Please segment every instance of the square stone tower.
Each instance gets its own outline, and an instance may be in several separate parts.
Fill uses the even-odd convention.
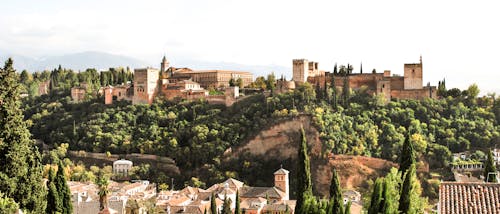
[[[293,62],[293,81],[297,82],[298,83],[303,83],[307,81],[308,75],[308,64],[309,64],[308,60],[304,59],[294,59]]]
[[[410,64],[405,64],[404,67],[404,88],[405,90],[412,89],[422,89],[423,87],[423,72],[422,59],[420,56],[420,63]]]
[[[132,101],[133,104],[151,104],[158,91],[159,71],[158,69],[150,68],[143,69],[134,69],[134,93]]]
[[[289,185],[289,171],[282,168],[281,168],[275,172],[274,175],[274,179],[275,187],[279,189],[285,193],[285,198],[284,196],[283,200],[289,200],[289,192],[290,194]]]

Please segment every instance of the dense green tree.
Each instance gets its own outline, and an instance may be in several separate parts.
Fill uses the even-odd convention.
[[[487,155],[487,157],[484,164],[484,174],[483,174],[485,181],[495,183],[497,182],[497,178],[496,175],[497,171],[494,162],[492,151],[490,150]],[[495,174],[490,174],[490,173],[494,173]]]
[[[222,208],[221,214],[232,214],[231,207],[231,203],[232,203],[230,198],[228,198],[225,194],[224,201]]]
[[[274,74],[275,73],[272,73],[267,76],[266,84],[266,88],[269,90],[270,90],[272,96],[274,93],[274,91],[276,82],[276,78]]]
[[[240,201],[239,191],[238,189],[236,193],[235,206],[235,210],[234,214],[241,214]]]
[[[5,196],[1,191],[0,194],[0,213],[4,213],[6,214],[11,213],[15,213],[18,211],[19,207],[19,205],[11,198],[5,197]]]
[[[4,67],[0,71],[0,167],[0,192],[3,192],[7,198],[11,198],[18,203],[20,208],[35,213],[44,213],[46,204],[46,193],[42,183],[42,167],[40,163],[40,155],[32,140],[22,113],[20,99],[19,84],[13,66],[13,61],[9,58],[6,62]]]
[[[58,190],[55,183],[56,174],[52,166],[51,165],[48,173],[48,177],[47,186],[48,187],[47,202],[46,213],[51,213],[49,214],[58,213],[62,213],[63,209],[60,196],[59,195]]]
[[[370,201],[370,205],[368,210],[368,214],[378,214],[382,209],[382,205],[384,200],[383,193],[383,186],[384,180],[381,178],[377,178],[374,185]]]
[[[332,176],[329,193],[330,191],[330,199],[329,204],[328,213],[344,213],[344,206],[343,202],[342,191],[339,180],[337,172],[335,169],[332,169]]]
[[[58,192],[59,200],[60,203],[62,208],[61,213],[62,214],[70,214],[74,211],[73,210],[71,199],[71,193],[67,183],[64,167],[61,160],[58,163],[58,168],[54,182]]]
[[[412,164],[406,172],[404,176],[404,180],[401,188],[401,192],[399,202],[399,207],[398,209],[400,213],[404,213],[413,214],[423,213],[424,205],[420,196],[420,186],[416,177],[416,169],[415,164]]]
[[[216,198],[214,192],[212,192],[210,199],[210,210],[211,212],[209,213],[214,214],[218,214],[218,212],[216,202]]]
[[[411,165],[415,164],[416,160],[415,155],[413,143],[409,136],[407,136],[403,145],[400,158],[400,164],[399,171],[403,173],[405,173],[411,166]]]
[[[243,85],[243,80],[240,78],[238,78],[235,83],[235,86],[238,86],[239,88],[243,88],[244,84]]]
[[[301,127],[300,132],[300,139],[301,141],[299,145],[298,159],[297,178],[297,196],[296,209],[298,213],[302,213],[302,207],[305,201],[308,197],[312,197],[312,185],[310,171],[310,162],[308,152],[308,148],[306,136],[303,127]]]
[[[332,91],[332,107],[333,109],[337,109],[338,102],[337,97],[337,90],[335,82],[336,68],[337,68],[335,64],[334,71],[335,71],[331,76],[330,86]]]

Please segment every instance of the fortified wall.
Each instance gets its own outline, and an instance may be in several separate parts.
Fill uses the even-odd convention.
[[[326,84],[331,82],[331,78],[335,77],[335,85],[339,91],[341,90],[344,84],[346,77],[350,88],[354,90],[364,89],[368,93],[374,95],[383,94],[387,101],[394,99],[414,99],[437,98],[437,87],[428,85],[423,87],[423,65],[421,57],[420,59],[420,63],[404,64],[404,76],[391,75],[391,71],[386,70],[382,73],[351,73],[346,75],[342,74],[333,74],[329,72],[317,73],[314,75],[308,75],[311,73],[307,73],[306,81],[314,85],[319,84],[320,88],[324,88]],[[308,62],[306,60],[293,60],[294,81],[299,84],[302,82],[295,80],[304,77],[303,67],[302,61]],[[314,66],[318,66],[316,62]]]

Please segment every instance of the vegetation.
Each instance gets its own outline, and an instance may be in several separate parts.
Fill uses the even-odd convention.
[[[485,162],[484,174],[484,178],[486,182],[490,182],[497,183],[497,174],[496,176],[497,170],[494,163],[492,151],[491,153],[491,149],[488,153],[487,158]]]
[[[13,61],[8,58],[4,67],[0,69],[0,167],[0,190],[9,201],[14,200],[19,206],[19,208],[31,213],[44,213],[46,205],[46,192],[42,182],[42,167],[40,161],[40,155],[31,138],[26,122],[23,117],[20,99],[20,88],[16,74],[13,68]]]
[[[451,153],[472,149],[485,150],[500,144],[500,101],[494,94],[478,98],[479,90],[478,85],[472,85],[466,90],[453,89],[447,90],[444,81],[440,84],[439,93],[442,99],[407,100],[386,101],[383,97],[367,95],[365,87],[354,91],[347,86],[338,93],[333,77],[324,90],[308,83],[299,85],[294,92],[267,96],[263,93],[254,95],[229,107],[209,104],[202,100],[190,102],[157,100],[151,105],[132,105],[126,102],[118,102],[109,106],[104,105],[97,92],[100,86],[125,83],[133,78],[128,69],[110,69],[109,73],[98,73],[94,68],[78,73],[62,68],[32,74],[23,70],[18,76],[12,68],[12,61],[8,60],[0,73],[0,164],[7,166],[0,170],[0,189],[7,201],[13,200],[23,209],[41,214],[45,209],[45,190],[41,184],[42,170],[39,153],[30,139],[29,129],[35,139],[39,139],[52,148],[62,148],[64,144],[68,150],[119,154],[142,153],[173,158],[183,174],[176,178],[178,186],[185,183],[203,185],[222,181],[227,177],[237,178],[246,174],[252,176],[251,170],[265,170],[272,165],[255,161],[238,170],[230,171],[223,167],[221,157],[229,148],[240,145],[260,131],[264,127],[304,114],[310,115],[323,143],[322,153],[362,155],[397,161],[403,149],[399,176],[389,173],[378,185],[373,209],[391,214],[398,208],[413,212],[415,206],[405,204],[421,188],[415,184],[416,174],[412,168],[423,162],[428,163],[431,168],[443,168],[448,166],[451,160]],[[298,180],[296,192],[302,202],[297,204],[301,209],[316,211],[327,209],[330,204],[328,200],[318,200],[313,196],[306,162],[300,162],[304,177]],[[81,164],[67,165],[71,168],[70,179],[74,180],[98,182],[102,170],[90,169]],[[147,164],[137,166],[136,176],[159,183],[167,183],[173,175],[151,170]],[[85,84],[89,90],[84,103],[71,102],[69,88]],[[271,74],[266,78],[258,77],[253,86],[273,91],[275,86],[275,77]],[[352,71],[352,65],[334,67],[334,73],[345,79]],[[39,83],[50,82],[49,95],[37,96]],[[51,163],[62,158],[55,149],[43,158],[46,163]],[[21,91],[28,94],[21,107],[19,95]],[[303,155],[299,158],[307,159],[307,146],[302,146]],[[405,196],[396,193],[400,186],[405,188]],[[31,188],[25,188],[17,183],[28,183]],[[391,184],[398,184],[398,188],[390,189]],[[238,84],[238,80],[233,80],[233,84]]]

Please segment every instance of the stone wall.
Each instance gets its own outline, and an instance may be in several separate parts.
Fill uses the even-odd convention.
[[[421,100],[425,98],[437,98],[437,92],[436,87],[425,87],[421,89],[405,90],[391,90],[391,97],[394,99],[416,99]]]

